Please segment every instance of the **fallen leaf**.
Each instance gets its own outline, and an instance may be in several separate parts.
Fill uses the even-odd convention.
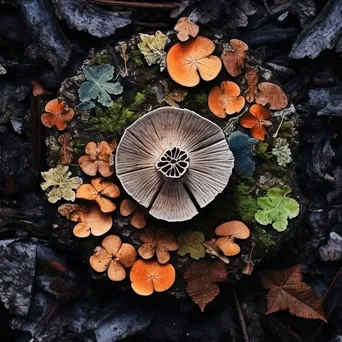
[[[83,71],[86,81],[82,83],[78,91],[79,97],[81,102],[86,102],[94,99],[104,106],[109,107],[113,104],[110,94],[114,95],[118,95],[122,93],[123,89],[122,85],[118,82],[112,83],[111,80],[113,80],[115,68],[108,64],[102,64],[102,65],[91,67],[86,65],[83,69]]]
[[[64,133],[58,137],[58,141],[60,145],[59,156],[59,160],[62,165],[69,165],[71,162],[73,158],[72,153],[72,149],[71,145],[72,137],[69,133]]]
[[[255,97],[255,102],[264,106],[268,104],[270,109],[275,110],[280,110],[288,106],[288,101],[287,97],[284,92],[278,85],[268,82],[263,82],[258,85],[258,92]]]
[[[205,248],[206,248],[206,253],[210,255],[213,258],[217,258],[224,262],[224,263],[229,264],[229,259],[222,254],[216,244],[216,239],[213,238],[212,240],[206,241],[202,243]]]
[[[67,170],[69,170],[69,166],[65,166],[58,164],[56,168],[51,168],[45,172],[41,172],[42,177],[46,181],[40,184],[42,189],[45,190],[50,189],[47,195],[49,203],[55,203],[59,200],[63,198],[67,201],[74,201],[76,197],[75,191],[73,190],[78,188],[82,183],[82,179],[79,177],[71,177],[71,172]]]
[[[201,244],[204,242],[205,238],[203,233],[198,231],[191,231],[189,230],[184,233],[178,236],[179,249],[177,250],[177,254],[181,256],[185,256],[186,254],[190,254],[190,257],[197,260],[204,257],[205,255],[205,249],[203,245]]]
[[[138,250],[138,254],[144,259],[150,259],[156,254],[157,259],[160,264],[165,264],[170,261],[170,256],[169,251],[176,251],[179,247],[175,237],[171,233],[164,229],[160,228],[147,228],[138,233],[138,237],[143,243]]]
[[[78,159],[78,163],[83,172],[90,176],[95,176],[99,172],[103,177],[107,177],[111,176],[114,172],[114,167],[110,163],[111,156],[114,152],[117,145],[109,144],[105,141],[101,141],[100,143],[90,142],[86,145],[85,150],[86,155],[82,156]]]
[[[272,224],[273,228],[280,232],[286,230],[288,223],[288,219],[296,217],[299,213],[299,203],[294,199],[286,197],[293,190],[288,186],[284,186],[281,188],[272,188],[267,191],[267,197],[261,197],[257,199],[257,204],[261,209],[256,212],[255,217],[256,221],[261,224],[264,225]]]
[[[33,96],[36,96],[34,97],[45,94],[47,91],[44,89],[40,83],[34,80],[32,82],[32,92]]]
[[[91,200],[95,201],[99,207],[101,211],[105,213],[112,212],[116,209],[116,205],[109,198],[116,198],[120,196],[120,191],[119,187],[112,182],[107,180],[105,180],[100,177],[96,177],[91,180],[91,184],[83,184],[77,189],[76,194],[76,198]]]
[[[120,207],[120,214],[125,217],[129,216],[129,215],[133,214],[130,220],[130,224],[135,228],[137,229],[141,229],[145,227],[147,222],[146,218],[147,214],[147,211],[143,208],[138,205],[135,201],[129,199],[125,199],[121,202]]]
[[[248,47],[249,46],[242,41],[237,39],[230,39],[230,46],[224,49],[223,54],[222,52],[221,58],[225,67],[227,71],[231,76],[235,77],[239,76],[242,72],[244,68],[247,56]]]
[[[235,159],[234,170],[240,177],[244,178],[248,178],[252,177],[255,170],[255,162],[254,157],[250,149],[259,141],[257,139],[249,137],[250,136],[239,131],[234,131],[228,138],[229,147],[233,154]]]
[[[208,98],[208,105],[210,110],[217,116],[221,118],[226,118],[227,115],[231,115],[237,113],[241,111],[245,105],[245,100],[243,96],[240,96],[240,87],[236,83],[229,81],[221,81],[220,87],[216,86],[210,91]]]
[[[166,95],[165,94],[164,101],[172,107],[179,108],[179,106],[177,102],[182,102],[185,98],[188,93],[186,90],[179,88],[172,91],[172,92]]]
[[[48,102],[45,107],[45,113],[43,113],[41,117],[41,121],[43,125],[49,128],[56,126],[57,130],[61,131],[66,129],[68,123],[74,116],[74,110],[69,108],[66,102],[62,99],[55,99]]]
[[[187,284],[186,286],[187,292],[192,299],[200,308],[203,313],[206,306],[216,298],[220,291],[219,286],[215,283],[225,281],[227,278],[227,272],[225,263],[221,261],[210,262],[206,261],[198,261],[196,262],[192,262],[189,267],[185,270],[184,274],[184,278]]]
[[[259,80],[258,71],[259,70],[255,69],[245,74],[247,75],[245,75],[248,85],[248,86],[244,94],[245,97],[248,103],[250,103],[254,101],[256,93],[257,93],[257,85]]]
[[[168,41],[168,37],[161,32],[162,31],[157,31],[154,35],[142,34],[141,32],[140,36],[141,42],[138,43],[138,47],[141,53],[143,54],[146,61],[149,66],[156,64],[159,64],[161,72],[165,69],[165,60],[166,56],[165,47]]]
[[[195,38],[185,42],[179,42],[173,45],[167,53],[166,60],[167,69],[170,76],[174,81],[183,86],[189,87],[193,87],[199,84],[201,78],[206,81],[213,80],[219,73],[222,67],[222,63],[219,57],[212,55],[215,49],[215,43],[211,40],[204,37],[198,36]]]
[[[243,115],[240,120],[240,125],[245,128],[251,129],[251,136],[261,141],[265,141],[265,136],[267,132],[265,127],[268,127],[272,125],[272,122],[266,119],[271,118],[271,114],[269,110],[265,107],[259,104],[255,104],[250,107],[249,113]]]
[[[123,41],[119,43],[120,51],[120,55],[124,62],[124,71],[122,76],[124,77],[128,76],[127,61],[128,61],[127,48],[127,43]]]
[[[178,20],[178,21],[174,28],[174,29],[177,33],[177,38],[182,42],[186,41],[191,37],[195,38],[198,35],[199,31],[199,26],[194,23],[187,17],[183,17]]]
[[[311,287],[303,282],[300,267],[300,265],[296,265],[289,268],[278,270],[267,270],[259,273],[262,285],[265,289],[269,291],[267,295],[267,310],[266,314],[270,314],[282,310],[288,309],[291,314],[299,317],[313,319],[320,319],[327,322],[323,309],[322,300],[317,295]]]
[[[92,268],[97,272],[101,273],[107,270],[108,278],[113,281],[121,281],[126,278],[126,272],[125,268],[129,268],[135,263],[137,256],[135,248],[131,245],[126,243],[122,243],[120,237],[115,235],[108,235],[102,242],[102,246],[97,246],[94,251],[94,254],[89,258],[89,262]]]

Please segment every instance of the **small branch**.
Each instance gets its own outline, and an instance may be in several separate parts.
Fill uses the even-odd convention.
[[[272,17],[274,15],[272,11],[271,10],[268,5],[267,0],[263,0],[263,5],[264,3],[265,8],[269,15],[270,14]]]
[[[160,3],[140,2],[121,1],[111,0],[87,0],[91,3],[100,4],[102,5],[126,7],[137,8],[156,9],[173,10],[179,7],[175,4],[169,3]]]
[[[246,326],[242,311],[237,295],[235,290],[234,288],[233,293],[234,301],[238,315],[242,331],[244,339],[245,342],[249,342],[249,338],[247,333]]]

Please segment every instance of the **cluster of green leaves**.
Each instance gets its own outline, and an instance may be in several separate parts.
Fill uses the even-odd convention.
[[[177,250],[177,254],[181,256],[186,256],[184,255],[189,254],[191,258],[198,260],[199,259],[204,257],[205,255],[205,248],[202,244],[205,240],[204,234],[202,232],[196,231],[191,231],[189,230],[184,233],[178,236],[179,249]]]

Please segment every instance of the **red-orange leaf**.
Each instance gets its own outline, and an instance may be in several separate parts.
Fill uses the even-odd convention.
[[[210,262],[206,261],[197,261],[191,263],[184,273],[184,278],[187,283],[187,292],[192,299],[200,308],[203,313],[205,308],[208,303],[212,302],[219,293],[220,289],[216,283],[225,281],[227,277],[227,272],[225,263],[221,261]]]
[[[267,270],[259,273],[263,287],[269,291],[267,295],[267,310],[266,315],[280,310],[284,310],[288,309],[290,313],[298,317],[314,319],[320,319],[327,322],[325,315],[323,311],[322,300],[317,295],[311,287],[303,282],[300,267],[298,264],[289,268],[278,270]]]

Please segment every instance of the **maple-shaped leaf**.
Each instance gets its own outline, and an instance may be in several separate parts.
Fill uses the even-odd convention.
[[[299,205],[297,201],[286,196],[291,192],[291,188],[288,186],[284,186],[281,188],[272,188],[267,191],[267,197],[262,197],[258,198],[257,203],[261,209],[256,212],[255,217],[257,222],[263,225],[271,224],[278,231],[284,231],[287,227],[288,223],[288,219],[296,217],[299,213]]]
[[[227,278],[227,273],[226,266],[224,262],[218,260],[214,262],[202,261],[192,262],[186,270],[184,274],[184,278],[187,283],[186,290],[187,288],[187,292],[192,299],[200,308],[202,312],[203,312],[207,304],[213,301],[219,293],[220,290],[218,285],[215,283],[225,281]]]
[[[296,265],[289,268],[278,270],[268,270],[260,272],[259,274],[261,281],[263,287],[269,291],[267,295],[267,310],[266,314],[270,314],[280,310],[284,310],[288,309],[290,313],[298,317],[314,319],[320,319],[327,322],[326,318],[323,311],[322,300],[317,295],[311,287],[303,282],[300,267],[300,265]]]
[[[123,92],[123,88],[119,82],[114,83],[108,82],[113,79],[114,73],[114,67],[108,64],[105,64],[93,67],[88,66],[84,67],[83,71],[86,81],[82,83],[78,91],[81,102],[86,102],[95,99],[102,105],[107,107],[111,106],[113,102],[109,94],[118,95]]]
[[[201,244],[204,242],[205,238],[203,233],[198,231],[191,231],[189,230],[178,236],[178,240],[179,248],[177,252],[177,254],[181,256],[185,256],[186,254],[190,254],[190,257],[197,260],[204,257],[205,255],[205,247]]]

